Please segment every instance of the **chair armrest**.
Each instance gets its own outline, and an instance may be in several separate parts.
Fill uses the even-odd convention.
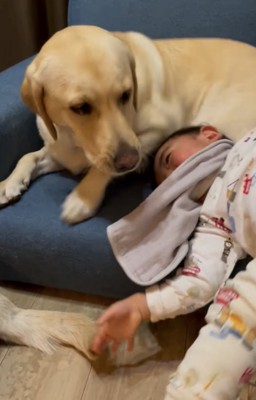
[[[26,153],[40,148],[42,143],[37,131],[35,123],[35,117],[33,114],[23,103],[20,96],[20,89],[21,85],[27,65],[31,62],[32,58],[29,58],[11,67],[0,73],[0,151],[0,180],[4,179],[12,170],[20,157]]]

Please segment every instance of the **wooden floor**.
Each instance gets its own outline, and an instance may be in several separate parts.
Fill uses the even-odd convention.
[[[54,355],[50,356],[43,354],[39,351],[29,348],[7,345],[1,342],[0,349],[0,400],[122,400],[160,400],[164,398],[165,388],[170,373],[182,358],[186,350],[195,338],[203,322],[202,315],[198,314],[178,318],[173,321],[166,321],[154,325],[153,331],[163,349],[161,352],[138,365],[130,367],[114,368],[105,360],[98,361],[93,365],[75,351],[69,348],[63,348],[57,351]],[[86,296],[75,293],[23,286],[9,286],[3,285],[0,290],[18,305],[26,308],[74,311],[84,311],[88,301],[93,305],[97,306],[101,304],[105,306],[111,302],[106,299]],[[256,392],[249,394],[246,388],[241,400],[256,400]]]

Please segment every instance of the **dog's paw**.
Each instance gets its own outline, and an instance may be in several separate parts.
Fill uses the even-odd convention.
[[[87,205],[86,202],[79,197],[76,191],[72,191],[70,195],[68,195],[63,204],[62,208],[61,219],[65,222],[72,224],[78,223],[84,220],[89,218],[95,214],[95,208],[92,208]]]
[[[27,188],[30,182],[30,178],[26,178],[22,179],[7,179],[4,181],[0,182],[0,207],[4,206],[13,201],[17,200],[21,195]]]

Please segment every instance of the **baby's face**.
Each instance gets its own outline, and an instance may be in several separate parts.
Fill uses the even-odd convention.
[[[207,146],[211,143],[221,138],[221,134],[215,130],[209,134],[207,130],[203,131],[197,135],[189,134],[184,134],[180,136],[172,137],[163,144],[159,149],[156,154],[154,162],[154,166],[155,178],[158,185],[165,180],[177,167],[190,157],[201,150]]]

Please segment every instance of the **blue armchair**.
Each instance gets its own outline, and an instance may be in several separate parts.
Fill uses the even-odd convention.
[[[106,227],[135,207],[146,195],[149,183],[147,175],[132,175],[111,185],[108,190],[104,203],[95,217],[76,226],[68,226],[62,223],[59,218],[61,204],[67,194],[75,184],[75,179],[67,174],[55,173],[38,179],[17,203],[0,210],[0,279],[30,283],[113,297],[122,297],[141,289],[129,281],[114,258],[106,236]],[[245,41],[256,45],[256,32],[255,28],[256,8],[255,0],[138,0],[69,0],[68,20],[70,24],[93,24],[112,30],[131,30],[140,31],[152,37],[190,37],[203,36],[227,37]],[[0,73],[0,180],[5,178],[11,171],[20,157],[25,153],[38,149],[42,145],[35,126],[35,117],[21,102],[19,92],[25,69],[31,60],[28,59]]]

